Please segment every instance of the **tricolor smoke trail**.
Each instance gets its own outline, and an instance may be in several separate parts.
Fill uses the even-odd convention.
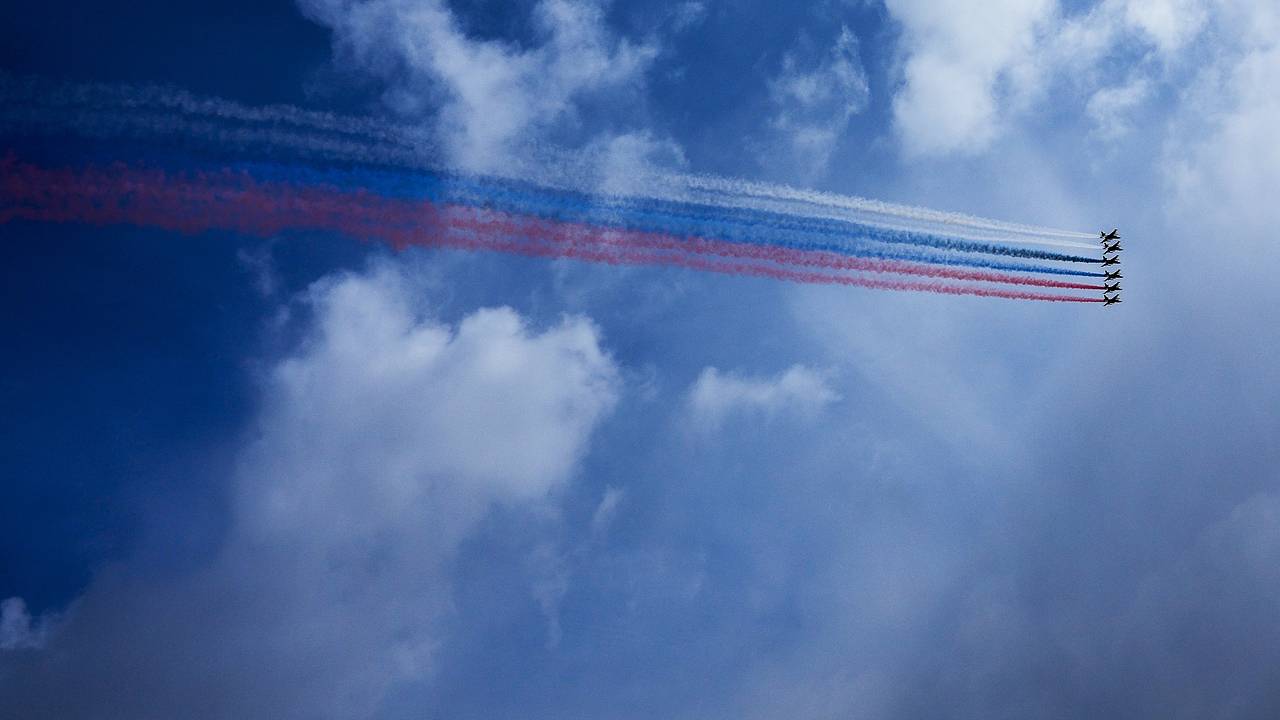
[[[557,156],[495,176],[453,171],[437,159],[419,134],[375,121],[281,107],[252,108],[165,89],[75,85],[40,94],[33,85],[0,75],[0,99],[20,99],[0,109],[0,132],[24,137],[71,135],[90,141],[96,162],[33,162],[10,153],[0,157],[0,224],[16,220],[141,225],[189,233],[224,230],[265,237],[292,230],[329,232],[393,245],[488,251],[624,265],[661,265],[798,282],[1061,302],[1098,301],[1049,291],[1101,291],[1096,257],[1067,249],[1095,249],[1074,239],[1091,236],[776,186],[717,178],[651,173],[612,193],[600,193],[598,173],[578,159]],[[97,141],[114,138],[124,140],[104,147]],[[131,141],[143,149],[128,153]]]
[[[928,234],[892,230],[850,222],[788,216],[744,209],[702,206],[649,199],[594,197],[579,193],[556,192],[511,183],[419,174],[410,176],[382,171],[319,171],[259,163],[245,167],[256,177],[284,182],[358,187],[395,197],[429,198],[439,202],[491,207],[546,218],[626,229],[695,236],[708,235],[737,242],[856,255],[881,259],[976,267],[985,269],[1096,277],[1103,276],[1093,271],[1041,265],[1012,264],[981,254],[1080,263],[1098,263],[1096,258],[952,239]]]
[[[6,107],[0,109],[0,128],[42,133],[66,129],[93,136],[178,137],[185,141],[203,140],[220,148],[290,150],[311,158],[421,169],[438,169],[448,165],[428,138],[416,128],[283,106],[251,107],[224,100],[201,98],[170,88],[99,85],[50,86],[42,82],[12,78],[0,73],[0,96]],[[614,190],[648,200],[657,199],[696,202],[711,206],[776,211],[808,218],[850,219],[890,229],[926,231],[933,229],[950,238],[1093,249],[1092,234],[1035,227],[922,208],[763,183],[708,176],[650,172],[634,182],[642,191]],[[598,189],[591,179],[597,173],[579,157],[538,149],[535,163],[516,163],[496,169],[502,178],[529,181],[545,187],[573,190]]]
[[[124,167],[50,170],[8,159],[0,161],[0,187],[7,202],[0,210],[0,223],[14,219],[101,224],[131,224],[192,233],[224,228],[263,237],[291,229],[319,230],[384,241],[396,247],[431,246],[504,252],[543,257],[563,257],[615,264],[657,264],[802,282],[1023,299],[1093,302],[1093,298],[1077,298],[1014,290],[911,280],[885,279],[840,274],[848,271],[1059,289],[1101,290],[1101,286],[1042,278],[857,257],[835,253],[623,229],[523,215],[489,208],[375,195],[365,190],[343,191],[324,185],[309,186],[259,180],[243,172],[180,174]]]

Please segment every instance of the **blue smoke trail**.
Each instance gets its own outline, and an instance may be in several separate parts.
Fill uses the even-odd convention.
[[[410,175],[387,171],[286,168],[250,164],[253,173],[284,182],[297,182],[300,176],[309,176],[308,182],[369,188],[390,196],[426,198],[436,201],[503,209],[554,219],[681,234],[707,235],[710,227],[715,234],[730,234],[737,240],[745,227],[758,226],[777,231],[794,231],[829,242],[845,239],[860,247],[869,242],[927,247],[939,250],[1065,262],[1098,263],[1099,259],[1044,250],[952,238],[924,232],[890,229],[830,218],[809,218],[753,209],[700,205],[666,200],[588,195],[570,191],[551,191],[515,181],[485,179],[430,173]]]
[[[706,206],[661,200],[602,197],[535,187],[512,181],[495,181],[436,173],[409,173],[361,168],[320,168],[264,162],[240,162],[229,165],[232,171],[243,171],[258,180],[299,185],[328,186],[353,191],[366,191],[386,196],[489,208],[555,220],[588,224],[624,230],[655,232],[681,236],[707,236],[738,243],[842,254],[846,256],[1063,276],[1104,277],[1102,273],[1052,266],[1015,263],[971,255],[950,254],[946,252],[981,252],[988,244],[866,226],[835,220],[806,218],[749,209]],[[1043,251],[992,245],[998,255],[1078,262],[1099,262],[1092,258],[1080,258]],[[913,246],[895,248],[893,244]]]

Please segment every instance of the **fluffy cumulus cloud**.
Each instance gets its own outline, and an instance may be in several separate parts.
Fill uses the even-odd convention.
[[[1140,30],[1155,46],[1160,53],[1169,54],[1180,49],[1196,35],[1205,22],[1207,11],[1203,0],[1130,0],[1123,4],[1124,20],[1131,26]]]
[[[598,137],[582,148],[568,173],[588,180],[589,185],[607,193],[640,193],[652,183],[654,173],[684,168],[687,162],[682,147],[670,139],[660,138],[646,130]]]
[[[1280,97],[1275,90],[1280,82],[1280,10],[1269,5],[1247,13],[1237,8],[1221,17],[1217,33],[1234,41],[1233,50],[1204,65],[1191,83],[1166,142],[1165,169],[1176,191],[1177,205],[1172,208],[1179,219],[1208,224],[1229,223],[1251,236],[1268,233],[1280,219],[1270,191],[1280,183],[1280,144],[1275,141],[1274,127],[1280,126]],[[1269,250],[1270,244],[1241,250]]]
[[[869,98],[868,80],[860,57],[857,36],[847,27],[842,27],[839,36],[826,52],[814,53],[805,42],[784,54],[781,71],[768,82],[770,99],[775,109],[769,125],[776,134],[776,140],[767,151],[766,164],[777,158],[786,158],[788,167],[800,177],[814,176],[825,170],[835,149],[851,118],[865,109]]]
[[[714,367],[705,368],[691,388],[688,395],[688,409],[695,424],[706,429],[715,428],[728,417],[735,414],[758,414],[769,416],[784,412],[805,415],[815,413],[841,398],[823,373],[801,365],[795,365],[774,378],[746,377],[724,373]]]
[[[927,0],[886,0],[887,10],[902,27],[902,84],[893,101],[895,123],[909,155],[928,155],[976,152],[985,148],[999,131],[1006,76],[1011,67],[1030,54],[1046,22],[1054,16],[1054,0],[999,0],[977,4],[958,1],[934,2]]]
[[[1054,0],[1005,0],[981,5],[888,0],[885,7],[900,25],[901,82],[894,98],[894,122],[907,156],[971,155],[982,152],[1025,116],[1051,107],[1056,120],[1083,113],[1096,124],[1099,139],[1110,141],[1124,135],[1131,115],[1152,96],[1155,85],[1180,88],[1196,42],[1219,20],[1230,15],[1229,3],[1209,3],[1202,0],[1107,0],[1078,9]]]
[[[1132,129],[1130,114],[1136,107],[1146,100],[1151,91],[1150,82],[1143,78],[1136,78],[1130,82],[1100,89],[1089,98],[1086,107],[1086,112],[1100,138],[1107,141],[1117,140],[1129,133]]]
[[[1170,284],[1131,301],[1122,320],[1101,324],[1087,315],[990,307],[935,307],[936,320],[906,322],[916,298],[892,298],[883,303],[883,317],[850,323],[849,318],[869,315],[869,301],[818,289],[794,300],[797,313],[845,364],[841,378],[867,378],[869,387],[842,384],[872,427],[858,429],[832,419],[811,431],[848,439],[881,435],[874,459],[847,458],[841,469],[818,465],[809,456],[825,444],[815,438],[792,458],[804,469],[786,474],[788,491],[801,494],[805,483],[823,483],[821,494],[804,503],[812,544],[789,549],[791,562],[818,570],[789,577],[803,627],[814,630],[788,651],[765,657],[753,670],[743,705],[768,718],[788,706],[801,717],[917,717],[939,713],[958,718],[1076,714],[1083,709],[1109,716],[1137,715],[1270,717],[1274,712],[1279,627],[1270,619],[1279,592],[1274,434],[1280,431],[1276,371],[1249,360],[1280,344],[1272,310],[1245,319],[1220,310],[1236,300],[1215,301],[1213,290],[1183,289]],[[734,481],[757,493],[756,466],[744,463]],[[831,478],[846,473],[851,487],[843,495]],[[874,405],[878,394],[900,412]],[[1246,348],[1225,340],[1247,335]],[[818,550],[827,533],[841,537]],[[1197,309],[1170,313],[1187,301]]]
[[[1033,148],[1024,166],[1009,145],[990,145],[988,155],[931,163],[927,168],[999,168],[1000,185],[1035,177],[1026,165],[1046,166],[1080,216],[1118,216],[1126,238],[1126,312],[1099,322],[1092,314],[898,297],[870,300],[808,287],[794,299],[796,315],[842,364],[840,378],[866,378],[911,420],[888,434],[912,461],[952,453],[869,498],[857,525],[880,528],[883,536],[855,531],[831,553],[832,571],[801,584],[807,622],[836,632],[758,670],[762,695],[809,703],[800,715],[903,717],[1069,716],[1074,714],[1263,717],[1276,715],[1278,627],[1271,617],[1280,592],[1277,485],[1280,379],[1270,358],[1280,346],[1280,297],[1273,280],[1280,258],[1273,241],[1280,162],[1271,127],[1280,125],[1277,5],[1273,3],[1102,3],[1064,20],[1059,37],[1038,39],[1034,65],[1007,70],[1011,82],[1024,70],[1044,79],[1073,71],[1074,95],[1097,125],[1047,128],[1030,123],[1018,131]],[[1099,165],[1072,157],[1090,142],[1119,140]],[[1048,51],[1068,41],[1088,51],[1070,63]],[[870,616],[867,598],[882,596],[900,615]],[[1021,96],[1046,112],[1057,112],[1063,97]],[[1112,49],[1091,47],[1084,28],[1098,29]],[[1231,294],[1202,279],[1232,277]],[[867,474],[887,486],[892,474],[871,466]],[[1128,118],[1107,118],[1102,107],[1134,111]],[[881,410],[870,417],[887,427],[895,414]]]
[[[578,101],[592,94],[639,84],[657,49],[616,37],[606,25],[602,6],[594,0],[540,0],[533,9],[531,21],[539,41],[529,46],[469,35],[445,0],[373,0],[365,3],[346,0],[298,0],[306,15],[332,29],[339,60],[386,83],[385,99],[391,107],[409,117],[433,117],[440,140],[450,160],[470,169],[491,170],[513,147],[574,117]]]
[[[902,36],[893,121],[908,151],[936,159],[917,168],[947,190],[941,201],[999,216],[1116,217],[1126,236],[1126,301],[1119,312],[686,276],[677,296],[650,280],[671,274],[600,272],[637,303],[571,277],[554,288],[557,300],[616,321],[608,334],[653,365],[644,396],[601,427],[619,397],[619,371],[590,321],[572,317],[535,329],[506,308],[469,312],[453,325],[433,320],[411,278],[388,269],[327,279],[308,294],[313,330],[267,377],[260,415],[234,478],[231,527],[208,563],[179,575],[130,563],[101,569],[84,595],[56,619],[33,616],[16,597],[0,605],[0,717],[778,717],[1275,717],[1280,715],[1280,533],[1280,365],[1280,293],[1276,286],[1280,116],[1280,5],[1239,0],[1105,0],[1085,7],[1041,1],[949,4],[888,0]],[[412,71],[383,19],[424,7],[473,58],[492,53],[504,68],[549,67],[556,33],[543,24],[539,42],[519,48],[468,37],[442,3],[372,2],[320,6],[379,27],[338,24],[338,38],[366,33],[388,47],[346,48],[388,78],[440,94],[444,114],[467,110],[431,61]],[[824,105],[840,120],[857,88],[853,42],[805,53],[788,38],[773,53],[792,53],[766,85],[781,125],[819,128]],[[682,162],[679,149],[643,130],[584,144],[609,188],[627,189],[645,164]],[[609,36],[587,5],[563,5],[589,21],[605,57],[641,51]],[[533,130],[569,115],[586,83],[548,112],[531,111],[515,124]],[[1041,111],[1082,121],[1017,127],[1022,149],[999,145],[1001,133]],[[459,125],[458,147],[498,147],[524,131],[475,129],[474,145]],[[1089,143],[1109,143],[1105,167],[1080,159]],[[712,22],[699,6],[687,5],[691,23]]]
[[[405,275],[386,269],[325,280],[310,291],[316,326],[298,353],[280,363],[270,375],[256,438],[244,452],[234,484],[233,520],[223,546],[207,566],[178,576],[125,565],[103,571],[53,632],[44,633],[17,600],[5,601],[2,627],[5,648],[45,649],[0,655],[0,714],[9,717],[246,717],[353,718],[373,715],[388,688],[429,676],[450,610],[449,562],[462,542],[492,507],[527,508],[542,504],[570,479],[595,427],[614,405],[619,377],[591,322],[575,317],[535,332],[511,309],[478,310],[451,327],[429,319]]]

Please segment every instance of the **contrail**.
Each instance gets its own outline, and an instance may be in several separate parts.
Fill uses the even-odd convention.
[[[1090,299],[949,283],[874,278],[837,274],[842,271],[921,276],[958,281],[993,282],[1062,289],[1099,290],[1100,286],[867,259],[782,247],[763,247],[699,237],[682,237],[525,216],[476,206],[445,205],[333,188],[262,182],[244,172],[174,173],[117,166],[111,169],[49,170],[6,159],[0,160],[0,185],[9,204],[0,210],[0,222],[16,219],[148,225],[191,233],[223,228],[266,237],[290,228],[337,231],[358,238],[379,238],[399,248],[415,245],[495,250],[527,255],[565,257],[617,264],[659,264],[801,282],[846,284],[863,287],[1055,301],[1086,301]]]
[[[820,250],[875,258],[988,269],[1084,277],[1103,277],[1097,272],[1061,267],[1007,263],[963,253],[992,252],[1009,257],[1096,263],[1097,259],[1005,246],[986,246],[935,236],[891,232],[844,223],[739,209],[728,210],[641,198],[593,198],[580,193],[554,192],[523,183],[425,172],[410,174],[381,170],[319,169],[264,163],[244,163],[253,173],[281,181],[366,186],[396,195],[429,196],[443,200],[503,206],[535,214],[637,229],[654,229],[683,234],[713,234],[739,242],[780,245],[806,250]],[[921,246],[949,252],[922,251]],[[713,214],[718,211],[726,213],[720,218]]]
[[[882,274],[901,274],[958,280],[989,282],[1063,289],[1102,290],[1103,286],[989,272],[964,270],[891,261],[872,260],[823,252],[799,251],[787,248],[750,246],[703,238],[683,238],[651,233],[605,229],[594,226],[525,218],[499,212],[469,208],[449,208],[454,212],[471,213],[473,220],[449,223],[454,226],[479,229],[485,232],[535,238],[550,238],[599,247],[617,248],[628,251],[636,249],[679,252],[696,255],[711,255],[729,258],[762,261],[784,266],[811,267],[827,270],[861,271]]]
[[[206,119],[275,126],[293,126],[300,130],[323,131],[386,144],[423,146],[430,145],[425,132],[406,126],[396,126],[378,120],[303,109],[287,105],[250,106],[218,98],[203,98],[184,90],[152,85],[118,85],[95,83],[79,84],[51,82],[45,79],[15,77],[0,70],[0,96],[12,111],[21,108],[43,111],[47,120],[61,110],[68,116],[74,112],[133,113],[135,119],[144,124],[146,115],[179,116],[195,120]]]
[[[201,98],[180,90],[153,86],[57,85],[0,74],[0,94],[6,109],[0,112],[0,127],[47,134],[59,126],[94,137],[163,135],[171,138],[200,139],[213,145],[272,150],[290,149],[310,158],[384,164],[411,169],[448,170],[437,149],[422,130],[375,120],[311,111],[282,105],[253,107],[215,98]],[[1059,260],[1051,252],[1042,257],[1023,253],[1019,245],[1043,245],[1093,250],[1093,244],[1077,242],[1093,234],[1051,229],[777,185],[700,175],[652,172],[639,176],[632,189],[589,193],[598,205],[671,201],[799,218],[805,223],[842,222],[858,225],[873,240],[915,243],[922,239],[944,250],[990,253],[1009,256]],[[536,183],[545,187],[581,192],[598,187],[599,170],[578,156],[538,149],[536,161],[502,170],[506,179]]]
[[[368,188],[395,197],[427,197],[440,201],[502,208],[531,215],[632,229],[661,231],[674,234],[709,235],[738,242],[785,246],[797,249],[847,253],[867,257],[970,266],[1001,270],[1099,277],[1098,273],[1045,266],[1017,265],[963,255],[896,250],[883,246],[896,245],[926,247],[938,250],[1078,263],[1098,263],[1098,258],[955,240],[946,237],[863,226],[853,223],[799,217],[741,209],[716,208],[648,199],[597,198],[479,178],[420,174],[411,175],[367,170],[319,170],[274,164],[250,163],[241,165],[255,176],[272,181]]]
[[[958,228],[984,231],[994,236],[1002,235],[1014,241],[1092,249],[1094,244],[1068,241],[1062,238],[1094,238],[1091,233],[1059,230],[985,219],[959,213],[940,211],[818,191],[797,189],[792,187],[741,180],[731,180],[709,176],[683,176],[683,180],[691,187],[725,195],[796,203],[817,208],[849,211],[866,214],[868,218],[879,217],[888,222],[914,221]]]

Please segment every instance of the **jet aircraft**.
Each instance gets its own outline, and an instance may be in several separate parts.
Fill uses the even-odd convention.
[[[1120,252],[1122,249],[1118,241],[1111,245],[1104,247],[1103,252],[1105,254],[1116,252]]]
[[[1102,266],[1118,265],[1120,261],[1118,257],[1114,256],[1105,258],[1102,262]]]
[[[1108,297],[1104,296],[1103,300],[1104,304],[1104,307],[1109,305],[1116,304],[1121,302],[1119,295],[1112,297]]]
[[[1110,242],[1120,239],[1118,228],[1114,228],[1110,233],[1100,232],[1099,236],[1103,243]]]
[[[1105,272],[1105,276],[1104,281],[1118,280],[1123,278],[1120,269],[1115,271]]]
[[[1114,292],[1118,292],[1122,289],[1118,282],[1114,284],[1108,284],[1104,283],[1104,294]]]

